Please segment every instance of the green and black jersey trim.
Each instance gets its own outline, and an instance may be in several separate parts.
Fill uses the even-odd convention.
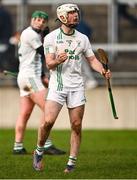
[[[74,28],[71,34],[69,34],[65,33],[61,27],[60,30],[64,35],[71,36],[75,34],[75,30]]]
[[[29,81],[33,90],[34,90],[34,92],[38,91],[38,89],[37,84],[36,84],[34,79],[33,78],[29,78]]]
[[[62,33],[61,30],[57,36],[57,40],[62,40]]]
[[[63,89],[63,83],[61,74],[62,70],[62,66],[64,65],[61,64],[57,66],[57,83],[58,83],[57,87],[57,91],[62,91]]]

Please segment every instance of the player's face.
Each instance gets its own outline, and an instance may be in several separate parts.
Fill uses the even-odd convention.
[[[31,26],[36,29],[40,30],[44,30],[48,23],[48,21],[46,19],[37,17],[38,18],[33,18],[31,22]]]
[[[68,13],[67,22],[68,25],[71,25],[69,26],[73,28],[76,27],[78,25],[79,21],[79,15],[78,11],[72,11]]]

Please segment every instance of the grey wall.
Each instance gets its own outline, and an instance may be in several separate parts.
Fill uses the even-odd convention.
[[[91,129],[92,128],[101,129],[105,128],[106,129],[132,129],[137,128],[137,110],[136,112],[137,104],[137,87],[113,87],[113,94],[119,119],[117,120],[113,118],[110,105],[108,94],[106,87],[99,87],[95,89],[86,92],[87,101],[86,106],[85,113],[83,121],[83,128]],[[19,111],[19,93],[18,89],[14,88],[0,88],[0,128],[14,128],[15,124]],[[69,122],[69,120],[66,107],[64,106],[55,124],[54,128],[57,129],[68,128],[70,127]],[[37,128],[39,123],[40,116],[41,114],[39,109],[35,108],[33,113],[30,119],[28,124],[28,128]]]

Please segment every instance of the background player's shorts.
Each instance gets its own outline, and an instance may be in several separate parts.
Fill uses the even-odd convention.
[[[20,91],[20,96],[27,96],[31,94],[32,93],[34,93],[42,90],[45,89],[45,88],[42,82],[40,77],[28,77],[30,78],[26,77],[22,77],[18,76],[17,81]]]
[[[72,108],[85,104],[86,101],[85,94],[84,90],[74,91],[64,91],[66,92],[58,91],[54,91],[49,89],[47,96],[47,98],[45,99],[55,101],[62,105],[63,107],[63,105],[66,101],[66,104],[68,108]]]

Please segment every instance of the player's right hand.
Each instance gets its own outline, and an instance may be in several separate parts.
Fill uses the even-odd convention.
[[[58,64],[60,64],[66,61],[68,57],[67,55],[68,54],[64,52],[59,54],[58,55],[56,59]]]

